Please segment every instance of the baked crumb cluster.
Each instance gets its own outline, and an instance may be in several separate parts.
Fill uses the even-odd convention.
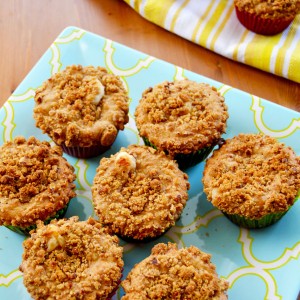
[[[225,130],[226,126],[226,121],[228,117],[227,108],[223,97],[219,94],[215,88],[203,83],[198,83],[188,80],[182,80],[173,82],[164,82],[152,88],[147,89],[144,93],[135,112],[136,124],[141,136],[146,138],[159,149],[168,152],[171,156],[177,153],[192,153],[204,147],[208,147],[215,144]]]
[[[181,299],[192,300],[196,299],[207,300],[214,300],[227,299],[225,293],[228,288],[228,284],[224,279],[219,279],[215,270],[215,266],[210,261],[210,255],[200,251],[197,247],[191,246],[188,248],[177,249],[177,245],[172,243],[164,244],[160,243],[153,247],[150,256],[134,266],[122,284],[126,294],[122,298],[122,300],[166,299],[178,300]]]
[[[204,189],[209,201],[221,210],[229,214],[235,214],[242,215],[251,219],[258,219],[267,214],[285,211],[293,204],[297,194],[300,189],[300,158],[296,156],[292,149],[279,142],[275,139],[261,134],[240,134],[225,143],[219,150],[215,150],[212,157],[208,159],[204,171],[203,179]]]
[[[88,147],[98,143],[104,146],[109,145],[115,140],[118,130],[123,130],[125,125],[128,121],[128,98],[127,93],[119,77],[108,73],[106,69],[102,67],[83,67],[79,65],[68,66],[64,71],[55,74],[49,79],[36,91],[35,100],[34,117],[36,121],[36,126],[46,133],[59,145]]]
[[[296,15],[300,10],[300,0],[233,0],[238,9],[247,11],[250,13],[254,13],[265,19],[280,18],[289,18]]]
[[[47,227],[40,222],[37,229],[23,244],[24,250],[22,263],[19,269],[23,272],[24,280],[24,284],[34,299],[89,299],[106,300],[118,285],[121,278],[123,266],[122,253],[122,249],[118,244],[118,237],[109,235],[105,229],[101,227],[100,223],[90,218],[89,220],[79,222],[77,217],[73,217],[68,220],[63,219],[52,221]]]
[[[32,136],[27,140],[23,137],[18,137],[11,141],[7,142],[2,145],[0,151],[0,225],[11,225],[25,227],[34,224],[37,219],[45,220],[48,217],[50,217],[65,206],[74,195],[75,184],[72,183],[76,178],[73,167],[62,157],[62,150],[56,146],[52,148],[48,142],[41,142]]]
[[[188,178],[186,174],[180,171],[175,161],[168,158],[165,154],[150,147],[142,146],[132,145],[127,148],[121,148],[120,152],[110,157],[102,159],[96,173],[92,189],[94,208],[102,223],[107,226],[115,233],[124,237],[136,239],[140,240],[153,237],[160,235],[167,229],[172,226],[179,217],[185,205],[188,198],[187,191],[189,188]]]

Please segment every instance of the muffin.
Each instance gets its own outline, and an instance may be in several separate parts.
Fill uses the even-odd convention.
[[[55,220],[46,226],[40,222],[37,228],[28,239],[23,242],[24,251],[22,257],[22,262],[19,268],[23,275],[23,281],[25,286],[33,299],[66,299],[90,299],[105,300],[110,299],[118,287],[120,283],[124,263],[122,259],[122,247],[119,246],[117,237],[109,235],[105,229],[96,221],[90,218],[86,221],[78,221],[78,217],[73,217],[68,220],[67,219]]]
[[[293,150],[269,136],[261,134],[241,134],[225,141],[220,149],[214,151],[213,155],[207,160],[204,170],[202,179],[204,188],[207,198],[213,205],[219,209],[232,221],[238,225],[248,228],[261,228],[272,224],[279,220],[289,209],[294,204],[300,189],[300,158],[296,156]]]
[[[220,139],[221,134],[225,132],[228,115],[224,99],[215,88],[203,83],[199,83],[188,80],[181,80],[173,82],[164,82],[148,89],[144,92],[135,112],[136,124],[140,135],[146,144],[164,152],[178,162],[180,168],[184,169],[194,165],[205,159]]]
[[[126,295],[120,299],[125,300],[164,299],[168,300],[185,299],[218,300],[227,299],[226,292],[229,285],[225,280],[219,279],[214,266],[210,261],[211,255],[203,252],[194,246],[187,248],[178,249],[176,244],[169,243],[165,244],[160,243],[153,247],[150,255],[142,261],[134,266],[122,284]]]
[[[242,24],[248,29],[256,33],[264,35],[274,35],[279,33],[286,29],[294,19],[299,12],[300,8],[300,0],[289,0],[285,1],[279,0],[234,0],[234,3],[237,17]]]
[[[62,149],[57,146],[51,147],[49,143],[40,141],[31,136],[27,141],[24,137],[16,137],[13,141],[9,141],[3,144],[0,148],[0,225],[3,225],[10,229],[23,234],[29,234],[29,231],[35,227],[38,220],[48,222],[53,218],[63,217],[67,209],[70,199],[76,196],[74,190],[76,185],[72,182],[76,179],[73,168],[62,155]]]
[[[36,90],[35,97],[34,117],[36,121],[36,125],[45,133],[58,145],[62,147],[64,152],[75,157],[82,158],[87,158],[97,156],[109,149],[115,140],[119,131],[124,129],[124,125],[128,122],[128,105],[129,99],[126,91],[119,77],[113,74],[109,74],[105,68],[89,66],[85,67],[78,65],[69,66],[64,70],[55,74],[49,79],[43,83],[41,87]]]
[[[111,232],[126,240],[143,241],[148,241],[160,236],[173,225],[180,216],[188,198],[188,191],[189,187],[188,176],[178,168],[178,164],[163,153],[146,146],[131,145],[127,148],[123,148],[117,153],[109,158],[102,158],[96,172],[92,187],[92,195],[95,211],[98,216],[101,223],[109,228]]]

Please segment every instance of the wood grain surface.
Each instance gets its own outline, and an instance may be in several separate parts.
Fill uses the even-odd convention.
[[[4,0],[0,0],[0,35],[1,39],[0,46],[0,107],[2,105],[64,28],[73,25],[103,36],[156,57],[250,93],[300,112],[300,84],[291,81],[230,60],[203,48],[169,32],[151,23],[140,16],[122,0]]]

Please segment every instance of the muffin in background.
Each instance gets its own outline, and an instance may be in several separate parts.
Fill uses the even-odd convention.
[[[240,226],[248,228],[260,228],[268,226],[278,221],[292,206],[299,195],[300,187],[300,159],[291,148],[286,146],[275,139],[269,136],[261,134],[240,134],[230,139],[226,140],[220,149],[214,151],[212,156],[206,162],[202,179],[204,188],[207,198],[212,204],[223,212],[231,221]]]
[[[126,294],[120,299],[125,300],[164,299],[169,300],[189,299],[222,300],[227,299],[226,291],[229,285],[225,280],[218,278],[215,267],[210,261],[211,255],[203,252],[194,246],[186,248],[178,249],[177,245],[172,243],[165,244],[161,243],[156,245],[152,248],[151,255],[139,263],[135,265],[126,278],[121,284]]]
[[[78,217],[73,217],[69,219],[54,220],[46,226],[40,222],[36,230],[28,239],[23,242],[23,249],[22,262],[19,268],[23,275],[23,281],[25,286],[33,299],[50,299],[59,300],[63,299],[67,300],[76,299],[91,299],[106,300],[111,298],[120,284],[124,262],[122,258],[123,250],[119,245],[118,237],[109,235],[106,229],[102,228],[100,223],[90,218],[86,221],[78,221]]]
[[[128,112],[129,98],[121,80],[118,76],[108,73],[106,69],[102,67],[71,65],[64,70],[55,74],[49,79],[43,83],[41,87],[36,90],[35,99],[34,117],[36,121],[36,125],[45,133],[58,145],[62,147],[64,152],[75,157],[82,158],[89,158],[99,155],[109,149],[115,140],[119,131],[124,129],[124,125],[128,122]]]
[[[300,11],[300,0],[289,0],[285,1],[279,0],[234,0],[234,3],[237,17],[241,23],[243,25],[248,29],[256,33],[264,35],[274,35],[280,33],[289,26],[296,16]]]
[[[63,217],[67,209],[70,200],[76,196],[74,183],[76,176],[73,168],[62,155],[62,149],[57,146],[51,147],[49,143],[44,141],[40,141],[33,137],[26,139],[20,136],[11,141],[4,143],[0,148],[0,224],[16,232],[24,234],[29,234],[30,230],[36,227],[36,222],[40,220],[47,223],[53,218]]]
[[[151,146],[165,153],[177,161],[181,169],[185,169],[194,165],[202,161],[207,157],[219,140],[226,128],[226,122],[228,117],[227,108],[223,97],[219,94],[215,88],[203,83],[199,83],[188,80],[181,80],[172,82],[164,82],[149,88],[144,92],[135,112],[135,119],[138,130],[146,145]]]
[[[147,146],[130,145],[128,148],[123,148],[117,153],[107,158],[102,158],[96,172],[92,187],[92,194],[95,211],[101,223],[109,228],[111,232],[126,240],[143,241],[147,241],[156,238],[160,236],[173,225],[180,216],[188,198],[188,190],[190,186],[188,180],[188,176],[178,168],[177,163],[169,158],[164,153]]]

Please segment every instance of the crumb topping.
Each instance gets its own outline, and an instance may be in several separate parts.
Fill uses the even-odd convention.
[[[215,88],[203,83],[198,83],[188,80],[183,80],[172,82],[164,82],[152,88],[147,89],[144,93],[135,111],[136,124],[141,136],[146,138],[159,149],[167,152],[172,156],[179,153],[192,153],[204,147],[208,147],[214,145],[225,131],[226,127],[226,121],[228,117],[227,108],[223,97],[219,94]]]
[[[92,188],[93,201],[96,212],[100,220],[104,225],[109,227],[112,232],[119,235],[139,240],[146,238],[156,237],[175,224],[181,213],[185,205],[188,198],[187,190],[189,189],[188,176],[179,169],[177,163],[169,158],[163,153],[155,150],[151,147],[132,145],[127,148],[122,148],[120,152],[108,158],[104,158],[101,160],[95,176]]]
[[[7,142],[2,145],[0,149],[0,225],[11,225],[25,227],[32,225],[38,220],[44,220],[54,215],[68,203],[71,198],[75,197],[75,186],[73,182],[76,178],[73,167],[62,157],[62,150],[56,146],[52,148],[48,142],[42,142],[31,136],[27,141],[24,137],[18,137],[11,141]]]
[[[187,299],[216,300],[227,299],[225,293],[228,288],[228,282],[218,278],[214,265],[210,262],[211,256],[201,251],[193,245],[188,248],[177,249],[177,245],[172,243],[164,244],[160,243],[153,247],[150,256],[134,266],[122,284],[126,294],[122,298],[122,300],[166,299],[172,300]]]
[[[46,133],[59,145],[64,144],[69,147],[77,146],[86,147],[99,144],[104,146],[108,146],[115,140],[118,130],[123,130],[125,125],[128,121],[128,98],[127,93],[119,77],[108,73],[106,69],[101,67],[83,67],[79,65],[68,66],[64,71],[55,74],[49,79],[43,83],[41,87],[36,90],[35,100],[34,117],[36,121],[36,126]]]
[[[288,19],[295,16],[300,10],[300,0],[234,0],[234,3],[240,11],[246,11],[252,14],[256,14],[265,19],[287,18]]]
[[[241,134],[227,141],[220,149],[214,151],[213,156],[207,160],[203,176],[203,180],[204,190],[207,195],[208,200],[215,206],[226,213],[242,215],[251,219],[258,219],[270,213],[282,212],[287,210],[293,204],[300,189],[300,158],[296,156],[293,150],[271,137],[260,134]]]
[[[105,229],[101,227],[100,223],[90,218],[89,220],[79,222],[77,217],[73,217],[68,220],[64,219],[52,221],[49,225],[38,224],[37,230],[32,233],[31,237],[23,242],[23,246],[24,250],[20,269],[23,273],[24,284],[31,295],[34,299],[89,299],[106,300],[109,296],[117,287],[121,278],[123,266],[122,253],[122,249],[118,244],[118,238],[115,236],[110,236]],[[54,247],[51,246],[53,240],[58,240]]]

